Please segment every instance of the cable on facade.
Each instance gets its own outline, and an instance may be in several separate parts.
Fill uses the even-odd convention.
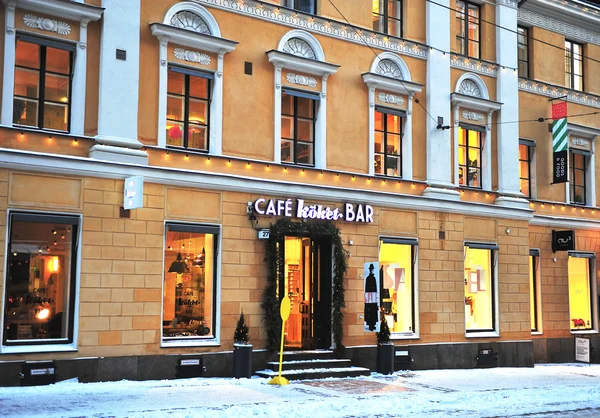
[[[537,119],[525,120],[510,121],[500,122],[496,122],[490,124],[492,125],[510,124],[517,123],[539,122],[541,123],[547,121],[553,120],[553,118],[551,117],[541,117]],[[571,115],[564,116],[568,119],[585,116],[592,115],[600,114],[600,111],[594,111],[596,112],[591,112]]]

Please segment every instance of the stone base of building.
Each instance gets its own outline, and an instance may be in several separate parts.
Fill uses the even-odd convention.
[[[537,338],[533,340],[533,346],[534,358],[536,363],[571,363],[575,362],[575,337],[567,337],[565,338]],[[590,363],[600,364],[600,336],[593,336],[588,338],[590,339]]]

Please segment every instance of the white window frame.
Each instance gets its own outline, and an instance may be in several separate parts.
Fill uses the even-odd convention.
[[[86,80],[87,64],[87,26],[90,21],[99,21],[103,12],[102,8],[75,2],[68,2],[52,0],[7,0],[5,11],[5,23],[2,101],[0,115],[0,125],[8,127],[13,127],[13,110],[14,88],[16,53],[16,31],[15,26],[16,6],[21,9],[33,12],[42,19],[48,16],[80,22],[79,41],[75,41],[61,37],[52,31],[44,31],[43,36],[58,42],[76,44],[73,63],[72,74],[70,113],[70,134],[83,136],[85,124]],[[19,29],[19,32],[40,36],[41,33]],[[19,129],[32,129],[38,131],[46,131],[41,128],[28,128],[24,127]]]
[[[568,258],[573,257],[590,259],[590,291],[591,315],[593,323],[593,326],[591,330],[582,330],[580,331],[572,329],[572,324],[570,316],[570,305],[569,308],[569,321],[568,325],[571,335],[592,334],[598,334],[599,332],[598,294],[597,277],[596,268],[597,270],[597,262],[595,253],[582,251],[568,251]],[[569,275],[567,270],[567,295],[569,295]],[[567,268],[568,266],[568,259],[567,261]]]
[[[208,155],[222,155],[223,86],[223,79],[224,55],[235,50],[237,42],[223,38],[216,20],[205,8],[196,3],[188,2],[182,2],[174,5],[166,13],[162,23],[152,23],[150,27],[152,34],[158,38],[160,43],[159,62],[159,86],[158,90],[159,98],[158,107],[157,146],[166,149],[167,88],[169,59],[168,54],[168,44],[172,43],[197,50],[217,53],[217,67],[216,71],[209,68],[201,68],[194,66],[187,66],[179,61],[174,62],[177,66],[214,73],[214,79],[212,85],[210,108],[209,113],[210,117],[209,130],[209,146]],[[201,17],[209,29],[210,35],[200,33],[175,27],[170,25],[171,18],[177,13],[182,11],[189,11]]]
[[[471,73],[465,73],[457,80],[455,92],[451,94],[451,101],[453,108],[453,116],[454,124],[453,129],[454,145],[454,183],[455,187],[469,187],[459,184],[459,142],[460,112],[461,108],[471,109],[481,111],[487,114],[485,129],[485,135],[483,135],[482,158],[481,168],[482,176],[481,191],[491,191],[492,187],[492,145],[491,136],[492,118],[493,112],[501,109],[502,103],[489,100],[489,93],[484,81],[478,75]],[[481,96],[477,97],[460,93],[463,82],[469,80],[473,82],[479,89]],[[501,151],[499,141],[498,146],[498,151]],[[518,177],[518,172],[514,173]]]
[[[367,85],[369,89],[369,175],[374,177],[375,173],[374,159],[375,127],[375,105],[385,107],[385,103],[376,103],[375,90],[382,90],[398,94],[406,95],[408,99],[402,139],[402,169],[401,178],[407,180],[412,180],[413,176],[412,153],[413,146],[412,133],[412,111],[414,94],[422,91],[422,85],[417,83],[412,82],[409,68],[402,58],[390,52],[385,52],[378,55],[372,63],[369,72],[362,75],[364,81]],[[383,60],[389,60],[396,64],[402,74],[401,78],[394,78],[377,73],[378,64]]]
[[[600,129],[568,123],[567,126],[569,146],[573,142],[571,141],[582,139],[590,142],[591,144],[590,151],[592,155],[586,156],[587,161],[586,182],[586,207],[595,207],[597,199],[596,194],[595,161],[595,141],[598,136],[600,136]],[[565,203],[571,204],[570,191],[570,183],[568,180],[565,184]],[[569,149],[568,158],[570,164],[570,155],[571,149]],[[568,167],[569,171],[570,173],[570,167]]]
[[[60,344],[49,344],[13,345],[7,346],[3,345],[4,317],[5,309],[0,310],[0,354],[7,354],[35,353],[56,352],[78,352],[79,326],[80,287],[81,267],[82,235],[83,216],[81,214],[65,212],[51,211],[21,210],[8,209],[5,222],[5,243],[4,250],[5,258],[4,264],[8,259],[9,243],[10,239],[9,234],[9,227],[10,217],[12,213],[26,213],[44,215],[62,215],[72,217],[79,218],[78,234],[77,241],[77,250],[75,253],[76,272],[70,279],[75,281],[75,294],[73,300],[73,341],[68,343]],[[6,299],[6,283],[8,270],[4,265],[4,271],[2,278],[2,290],[1,295],[3,304]]]
[[[277,50],[267,51],[268,60],[275,66],[274,80],[274,163],[281,164],[281,131],[282,69],[297,71],[316,76],[321,78],[321,91],[304,90],[308,93],[319,93],[321,98],[316,104],[314,142],[314,166],[318,169],[325,169],[327,165],[326,128],[327,98],[327,80],[329,76],[336,73],[339,66],[326,62],[323,50],[317,39],[309,33],[301,30],[293,30],[288,32],[280,39]],[[287,42],[294,38],[298,38],[306,42],[312,49],[317,59],[310,59],[283,52]],[[299,89],[294,85],[295,90],[302,90],[301,85]]]

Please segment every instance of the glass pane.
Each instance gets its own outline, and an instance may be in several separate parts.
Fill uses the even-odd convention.
[[[529,178],[529,163],[527,162],[520,162],[519,167],[520,173],[520,177],[525,179]]]
[[[519,144],[519,159],[522,160],[528,160],[528,152],[529,148],[528,146],[523,144]]]
[[[68,129],[68,105],[64,104],[53,104],[48,102],[44,104],[43,128],[48,129],[67,131]]]
[[[384,140],[384,134],[381,132],[375,132],[374,139],[374,143],[375,149],[373,150],[377,153],[382,153],[384,152],[383,148]]]
[[[16,49],[16,60],[15,62],[17,66],[22,66],[39,69],[40,67],[40,46],[36,44],[17,40]]]
[[[576,90],[582,91],[583,89],[583,77],[579,76],[575,76],[573,82],[574,80],[572,88]]]
[[[465,145],[466,143],[466,139],[467,131],[460,127],[459,128],[459,133],[458,135],[459,145]]]
[[[291,115],[293,115],[293,96],[290,96],[284,93],[282,95],[282,114]]]
[[[521,179],[520,182],[520,191],[527,197],[531,197],[530,192],[530,187],[529,180],[527,179]]]
[[[378,131],[383,131],[384,127],[383,122],[383,115],[381,112],[375,111],[375,130]]]
[[[168,95],[167,100],[167,118],[176,120],[183,121],[184,117],[184,98],[176,96]]]
[[[376,174],[383,174],[384,170],[384,166],[383,161],[384,156],[380,154],[376,154],[375,156],[374,165],[374,170]]]
[[[475,58],[479,58],[479,43],[474,41],[469,41],[468,46],[468,55]]]
[[[467,169],[463,166],[460,166],[459,169],[459,185],[465,185],[465,178],[464,174],[466,170]]]
[[[184,126],[183,122],[178,122],[167,120],[166,124],[167,136],[167,145],[174,146],[183,146],[183,132]]]
[[[282,138],[292,139],[294,138],[294,134],[293,117],[287,116],[282,116],[281,121],[281,134]]]
[[[491,272],[491,263],[492,251],[484,249],[477,249],[466,247],[465,268],[464,272],[465,292],[465,325],[467,331],[493,330],[494,326],[493,319],[492,302],[493,286]]]
[[[298,149],[297,154],[297,158],[296,162],[300,164],[313,164],[313,144],[307,143],[297,143],[297,147]]]
[[[208,124],[208,103],[204,100],[189,99],[189,122],[193,123]]]
[[[469,161],[468,162],[470,167],[481,167],[480,153],[479,149],[476,149],[470,148],[468,152],[468,157]]]
[[[460,165],[466,165],[466,147],[464,146],[459,146],[458,156],[459,164]]]
[[[471,168],[470,166],[468,176],[468,186],[476,187],[481,188],[481,175],[480,177],[481,170],[476,168]]]
[[[19,68],[15,68],[15,76],[14,95],[32,98],[39,98],[39,71],[35,70],[28,70]]]
[[[38,123],[38,100],[30,100],[26,99],[14,98],[13,105],[13,123],[16,124],[28,126],[33,126],[37,127]]]
[[[184,95],[185,93],[184,83],[185,77],[183,74],[173,71],[168,71],[168,84],[167,89],[169,93],[179,94],[180,95]]]
[[[67,75],[70,74],[70,52],[65,50],[50,47],[46,47],[46,70],[49,71]]]
[[[583,169],[584,167],[585,160],[585,156],[583,154],[573,153],[574,168]]]
[[[480,140],[481,136],[480,132],[476,131],[467,131],[468,133],[468,144],[470,147],[474,147],[479,148],[480,146]]]
[[[188,140],[187,147],[189,148],[201,150],[207,150],[207,127],[201,125],[189,124],[188,131]]]
[[[580,170],[575,170],[575,176],[574,181],[575,185],[581,186],[584,185],[584,177],[585,179],[584,171]]]
[[[383,12],[383,7],[382,0],[372,0],[372,12],[375,14],[382,14]]]
[[[387,131],[391,133],[400,133],[401,117],[396,115],[387,114],[386,116],[387,120]]]
[[[568,262],[569,309],[569,316],[571,329],[579,330],[592,329],[592,320],[591,289],[589,265],[589,259],[585,258],[569,257]]]
[[[190,97],[201,98],[207,99],[208,97],[209,80],[205,78],[201,77],[193,76],[189,76],[190,82]]]
[[[380,274],[382,278],[381,301],[381,308],[383,315],[392,333],[414,333],[413,322],[414,315],[413,294],[412,245],[405,245],[380,242],[379,260],[380,266]]]
[[[50,223],[12,221],[7,275],[4,326],[4,341],[12,341],[68,339],[70,330],[70,310],[74,308],[71,303],[71,285],[75,272],[71,271],[76,226]]]
[[[399,176],[400,174],[400,157],[388,156],[386,158],[386,172],[385,174],[389,176]]]
[[[298,119],[297,122],[297,130],[298,128],[297,139],[300,141],[313,142],[313,120],[306,120]]]
[[[300,117],[309,118],[313,118],[313,108],[314,100],[310,99],[303,98],[297,97],[297,102],[298,116]]]
[[[47,100],[64,103],[69,103],[69,77],[56,75],[46,74],[45,87],[45,100]]]
[[[529,259],[529,274],[530,296],[530,305],[531,327],[531,331],[537,331],[537,308],[536,299],[537,301],[536,292],[536,282],[534,264],[535,262],[534,257],[530,256]]]
[[[374,31],[379,32],[383,32],[384,30],[384,18],[383,16],[378,14],[374,14],[372,18],[372,27]]]
[[[388,154],[395,155],[399,155],[401,150],[400,145],[400,135],[388,134],[387,138],[386,149],[386,153]]]
[[[388,20],[388,28],[387,33],[393,36],[400,37],[402,36],[401,27],[401,22],[402,21],[390,18]]]
[[[585,196],[585,189],[582,187],[574,186],[572,189],[572,197],[571,199],[573,203],[585,204],[586,203]]]
[[[314,0],[294,0],[294,9],[307,13],[311,14],[315,14],[314,5]]]
[[[281,158],[282,162],[292,162],[292,159],[294,154],[293,141],[287,140],[282,140],[281,147]]]
[[[164,282],[162,339],[190,339],[202,337],[214,338],[214,309],[213,302],[215,269],[214,260],[215,248],[218,240],[216,235],[193,232],[180,232],[170,231],[167,225],[166,243],[170,243],[164,253]]]

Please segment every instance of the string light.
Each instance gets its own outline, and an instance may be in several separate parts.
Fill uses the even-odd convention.
[[[187,152],[185,155],[185,158],[186,160],[189,159],[189,156]]]

